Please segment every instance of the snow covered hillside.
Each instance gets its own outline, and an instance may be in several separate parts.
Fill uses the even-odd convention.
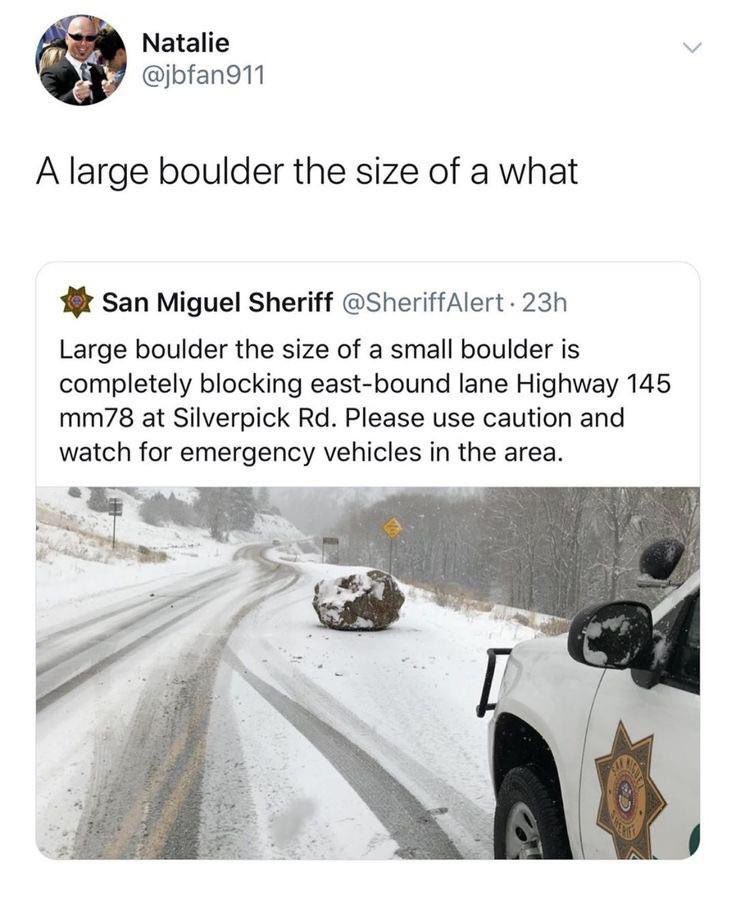
[[[110,490],[109,494],[123,499],[123,515],[117,519],[115,552],[111,549],[112,519],[106,512],[93,511],[87,506],[90,490],[82,487],[80,497],[72,497],[66,487],[38,488],[37,495],[37,612],[40,626],[44,625],[50,608],[61,602],[106,594],[119,588],[146,584],[207,568],[230,560],[237,548],[243,545],[273,540],[299,540],[304,536],[283,517],[257,512],[251,531],[232,530],[226,543],[214,541],[204,527],[167,525],[153,526],[140,519],[140,508],[146,497],[158,492],[168,495],[173,492],[179,499],[191,503],[197,491],[190,488],[151,488],[138,490],[135,497],[121,489]]]

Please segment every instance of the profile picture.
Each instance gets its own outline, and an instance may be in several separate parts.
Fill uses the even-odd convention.
[[[126,48],[120,35],[111,25],[98,17],[79,14],[62,18],[48,28],[39,42],[36,52],[36,66],[42,85],[55,99],[72,106],[89,106],[106,100],[117,91],[125,75],[127,61]]]

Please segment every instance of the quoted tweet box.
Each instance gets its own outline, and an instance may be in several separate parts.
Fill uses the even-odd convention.
[[[63,262],[44,266],[37,277],[37,479],[39,485],[320,485],[445,486],[512,485],[691,486],[699,484],[699,276],[685,263],[404,263],[388,262],[237,263]]]

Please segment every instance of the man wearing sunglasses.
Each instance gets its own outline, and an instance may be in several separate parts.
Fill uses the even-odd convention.
[[[106,99],[103,83],[105,76],[104,70],[99,66],[88,61],[95,51],[95,45],[98,35],[96,24],[90,19],[85,17],[76,17],[69,22],[65,39],[67,51],[64,59],[41,74],[41,79],[44,86],[53,96],[65,103],[73,105],[89,105]]]

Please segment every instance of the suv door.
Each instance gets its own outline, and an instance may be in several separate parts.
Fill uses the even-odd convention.
[[[579,826],[584,858],[648,858],[681,859],[695,852],[699,835],[699,659],[700,639],[699,590],[688,595],[660,621],[654,627],[665,637],[659,649],[664,665],[657,684],[647,688],[653,675],[640,671],[606,669],[593,704],[581,764]]]

